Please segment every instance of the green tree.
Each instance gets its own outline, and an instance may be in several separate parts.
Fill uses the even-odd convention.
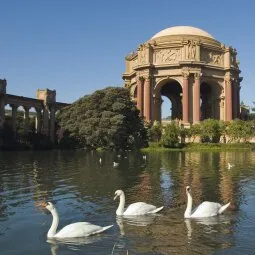
[[[226,132],[227,130],[227,133],[230,137],[231,140],[234,141],[240,142],[242,138],[245,141],[250,137],[253,135],[254,130],[253,126],[253,122],[249,121],[245,121],[237,119],[236,119],[232,121],[231,121],[228,126]]]
[[[197,137],[201,135],[201,125],[199,124],[195,124],[191,125],[191,126],[188,132],[188,136],[191,138],[193,138],[192,142],[194,142],[196,138]]]
[[[162,127],[160,123],[161,122],[156,121],[151,127],[148,127],[148,136],[150,141],[154,141],[159,142],[161,138],[162,134]]]
[[[202,142],[214,143],[218,143],[222,134],[222,132],[221,125],[219,120],[211,119],[207,119],[203,121],[202,121],[200,125],[201,125],[201,134],[200,132]]]
[[[162,134],[161,142],[164,147],[173,148],[175,147],[179,147],[179,137],[181,133],[179,126],[174,123],[173,123],[166,125],[166,126],[163,131],[163,136]]]
[[[133,102],[131,101],[129,92],[126,88],[110,87],[104,88],[106,89],[96,91],[92,94],[83,97],[71,105],[63,109],[57,116],[58,123],[65,131],[64,137],[67,135],[72,138],[72,143],[76,140],[76,146],[86,146],[94,149],[99,147],[116,149],[137,148],[147,146],[147,133],[143,121],[139,116],[139,112]]]

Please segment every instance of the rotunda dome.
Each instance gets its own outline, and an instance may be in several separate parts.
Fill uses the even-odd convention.
[[[199,36],[208,37],[212,39],[216,39],[214,37],[205,31],[201,29],[195,27],[187,26],[173,26],[175,27],[170,27],[163,30],[162,30],[154,35],[151,39],[154,39],[165,36],[178,35],[192,35]]]

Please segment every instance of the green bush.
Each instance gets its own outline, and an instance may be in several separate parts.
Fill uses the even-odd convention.
[[[179,127],[174,123],[170,123],[172,124],[168,124],[164,129],[161,141],[161,143],[164,147],[171,148],[178,148],[179,146],[179,137],[181,133],[181,131]]]

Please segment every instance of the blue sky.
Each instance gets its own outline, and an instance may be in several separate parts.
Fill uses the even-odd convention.
[[[238,1],[220,0],[209,1],[203,0],[183,1],[159,0],[155,1],[133,0],[126,1],[116,0],[42,0],[0,0],[1,20],[0,61],[0,78],[6,78],[8,82],[7,93],[30,97],[35,97],[37,88],[57,89],[57,101],[66,102],[72,102],[82,96],[91,93],[95,90],[111,85],[121,86],[123,82],[121,77],[125,69],[125,56],[162,29],[173,26],[185,25],[198,27],[210,33],[218,40],[227,45],[231,45],[237,49],[240,62],[241,76],[245,77],[241,85],[241,100],[251,105],[254,100],[255,56],[254,44],[255,40],[255,1],[250,0]]]

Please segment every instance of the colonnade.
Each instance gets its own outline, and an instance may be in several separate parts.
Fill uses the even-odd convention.
[[[34,108],[36,113],[35,120],[35,132],[38,134],[42,134],[46,136],[50,137],[51,142],[55,142],[55,117],[56,111],[61,109],[63,107],[68,105],[68,104],[56,102],[56,91],[47,89],[43,90],[37,90],[37,99],[14,95],[6,94],[6,88],[7,84],[6,80],[0,80],[0,128],[4,128],[3,127],[6,121],[5,112],[5,106],[9,105],[11,109],[11,125],[14,137],[16,136],[17,130],[17,116],[18,108],[21,107],[24,109],[24,132],[26,135],[29,131],[30,108]]]
[[[202,120],[201,109],[201,82],[203,82],[203,74],[201,71],[197,72],[193,72],[183,71],[181,75],[177,77],[180,82],[182,93],[180,93],[182,108],[182,124],[198,123]],[[136,103],[141,115],[146,122],[152,122],[156,120],[161,120],[161,110],[162,99],[160,90],[156,91],[157,82],[152,83],[153,78],[149,76],[145,77],[141,76],[136,79]],[[240,78],[233,78],[230,73],[226,73],[222,80],[219,83],[216,79],[212,82],[216,83],[222,96],[212,95],[214,101],[218,101],[219,106],[222,100],[223,111],[218,118],[227,121],[231,121],[232,119],[239,118],[240,112]],[[165,79],[167,83],[167,79],[171,80],[172,77],[166,76]],[[216,84],[212,84],[213,87]]]

